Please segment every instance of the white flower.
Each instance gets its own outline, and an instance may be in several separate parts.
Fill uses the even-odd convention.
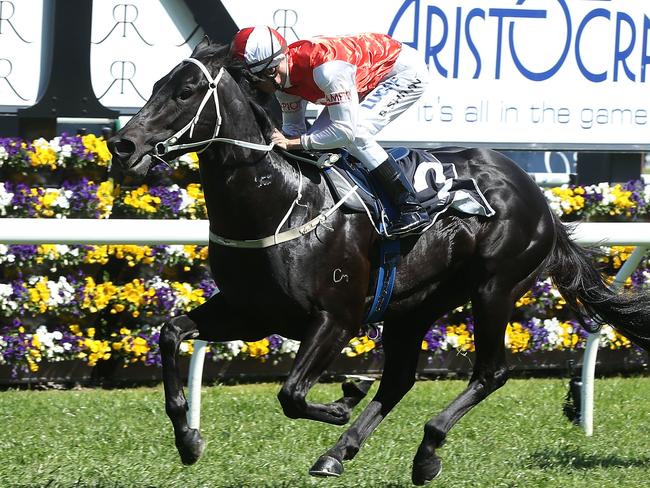
[[[12,263],[15,262],[15,255],[9,252],[9,246],[8,246],[4,244],[0,244],[0,264],[8,263]]]
[[[563,344],[563,338],[564,330],[560,323],[558,319],[554,317],[555,318],[549,319],[545,319],[543,322],[543,328],[547,331],[548,335],[547,339],[548,345],[551,349],[555,349],[559,347]]]
[[[56,360],[58,355],[64,352],[64,349],[62,345],[55,343],[63,337],[60,331],[50,332],[47,330],[46,326],[42,325],[36,329],[36,335],[41,345],[41,350],[45,353],[45,357],[51,360]]]
[[[189,207],[190,207],[196,203],[195,199],[189,196],[189,194],[186,189],[180,189],[181,203],[178,211],[182,211]]]
[[[68,305],[74,301],[75,297],[75,290],[70,284],[64,276],[60,276],[57,282],[48,279],[47,284],[50,295],[47,301],[47,306],[54,307]]]
[[[291,339],[283,338],[283,342],[281,344],[279,352],[282,354],[292,354],[290,355],[296,354],[300,346],[300,342]]]
[[[232,341],[223,343],[226,347],[227,352],[226,352],[225,356],[219,359],[231,359],[238,356],[244,346],[244,342],[240,340]]]
[[[18,303],[14,300],[10,300],[14,295],[13,289],[11,285],[4,283],[0,283],[0,310],[14,312],[18,309]]]
[[[0,216],[7,216],[7,208],[11,203],[13,199],[14,194],[6,190],[4,182],[0,182]]]

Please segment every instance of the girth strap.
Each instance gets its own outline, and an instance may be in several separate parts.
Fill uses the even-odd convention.
[[[373,323],[381,321],[388,307],[392,294],[395,282],[396,268],[401,260],[400,243],[400,239],[382,239],[380,242],[380,249],[379,264],[376,289],[373,302],[363,322],[365,324]]]

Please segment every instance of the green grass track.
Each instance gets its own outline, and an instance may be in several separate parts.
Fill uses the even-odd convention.
[[[465,381],[420,381],[377,430],[353,461],[345,463],[345,474],[339,479],[315,479],[306,474],[314,460],[337,440],[343,428],[304,420],[286,419],[276,399],[279,384],[262,384],[205,387],[203,391],[202,431],[208,445],[204,455],[195,466],[183,467],[175,450],[171,426],[164,413],[162,387],[115,390],[88,389],[64,391],[0,391],[0,487],[10,487],[327,487],[409,487],[411,462],[422,435],[423,424],[463,389]],[[452,431],[440,453],[443,458],[443,474],[429,485],[436,487],[617,487],[650,487],[650,377],[600,379],[596,381],[594,436],[589,438],[563,417],[561,407],[566,391],[566,379],[514,379],[469,414]],[[327,402],[338,397],[339,385],[317,385],[310,398]]]

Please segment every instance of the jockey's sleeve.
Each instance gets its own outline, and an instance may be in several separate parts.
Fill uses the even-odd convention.
[[[325,95],[325,104],[329,114],[330,124],[313,132],[306,133],[301,136],[301,144],[306,150],[314,149],[318,150],[344,147],[354,140],[356,131],[357,117],[359,102],[356,87],[356,66],[344,61],[334,60],[326,62],[314,69],[313,73],[315,82]]]
[[[275,91],[276,97],[281,106],[282,116],[282,131],[286,136],[293,137],[297,137],[306,132],[305,115],[307,101],[299,96],[286,93],[279,91]]]

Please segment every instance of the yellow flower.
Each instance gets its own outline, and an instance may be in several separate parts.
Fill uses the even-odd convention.
[[[84,262],[88,264],[107,264],[109,259],[108,249],[108,245],[100,245],[96,246],[92,246],[85,254]]]
[[[48,309],[48,305],[47,303],[50,298],[50,291],[48,285],[49,281],[47,277],[41,277],[34,285],[33,287],[28,287],[27,290],[30,303],[36,305],[40,313],[45,313]],[[26,308],[31,308],[25,303]]]
[[[111,300],[117,295],[118,289],[114,286],[112,282],[107,282],[97,285],[92,277],[85,277],[85,285],[83,293],[83,301],[81,307],[82,309],[89,310],[92,314],[106,308]]]
[[[80,346],[89,352],[82,352],[79,357],[88,357],[88,366],[95,366],[99,360],[108,360],[111,356],[111,346],[107,340],[96,340],[89,338],[87,338],[80,341]]]
[[[33,141],[33,150],[28,152],[31,164],[34,167],[41,167],[46,166],[53,170],[55,170],[57,166],[57,154],[46,139],[41,138]]]
[[[60,255],[57,249],[57,245],[44,244],[37,247],[37,254],[36,261],[38,264],[42,264],[46,258],[52,260],[56,260]]]
[[[126,301],[136,306],[137,306],[146,302],[146,297],[149,296],[146,291],[144,285],[143,281],[139,279],[135,279],[121,287],[118,293],[119,299]]]
[[[585,205],[585,201],[582,195],[585,193],[583,188],[574,189],[564,186],[560,187],[551,188],[551,193],[555,196],[559,198],[562,203],[561,208],[566,214],[570,214],[574,212],[577,212],[583,209]]]
[[[446,327],[446,335],[448,339],[452,341],[457,349],[463,352],[472,352],[475,350],[474,341],[474,337],[467,328],[466,324],[462,323],[456,326],[450,326]]]
[[[631,210],[637,205],[631,198],[632,192],[627,190],[623,190],[623,188],[620,184],[616,184],[610,191],[614,198],[613,203],[615,207],[609,211],[609,215],[619,215],[623,214],[630,217],[632,214]]]
[[[251,342],[245,342],[245,348],[242,349],[248,353],[250,357],[256,358],[261,357],[267,355],[270,351],[269,345],[270,345],[269,341],[266,338],[259,341]]]
[[[142,210],[147,213],[156,213],[161,202],[160,198],[153,196],[148,193],[149,189],[147,185],[143,185],[136,189],[128,192],[127,192],[123,201],[124,204],[131,206],[137,209]]]
[[[516,307],[520,307],[528,305],[532,303],[534,303],[535,300],[532,294],[532,291],[529,290],[527,293],[516,302]]]
[[[82,137],[82,141],[87,153],[95,154],[95,161],[101,166],[107,166],[112,157],[110,152],[107,147],[106,142],[103,137],[98,137],[93,134],[88,134],[83,136]]]
[[[98,201],[98,208],[100,212],[100,218],[104,219],[109,217],[111,213],[113,207],[114,201],[114,186],[111,180],[106,181],[102,182],[98,185],[96,196],[97,194]]]
[[[507,325],[506,334],[507,343],[509,348],[512,352],[517,353],[527,350],[531,339],[530,332],[524,328],[519,322],[514,322]]]
[[[365,335],[360,337],[356,337],[350,340],[346,349],[346,355],[349,357],[355,357],[367,353],[375,348],[376,343]]]
[[[190,310],[196,306],[204,303],[205,301],[204,290],[200,288],[193,289],[189,283],[172,282],[171,286],[175,293],[180,299],[183,304],[186,311]]]
[[[140,356],[144,355],[149,351],[149,347],[145,339],[141,337],[137,337],[133,339],[132,346],[132,351],[136,356]]]

